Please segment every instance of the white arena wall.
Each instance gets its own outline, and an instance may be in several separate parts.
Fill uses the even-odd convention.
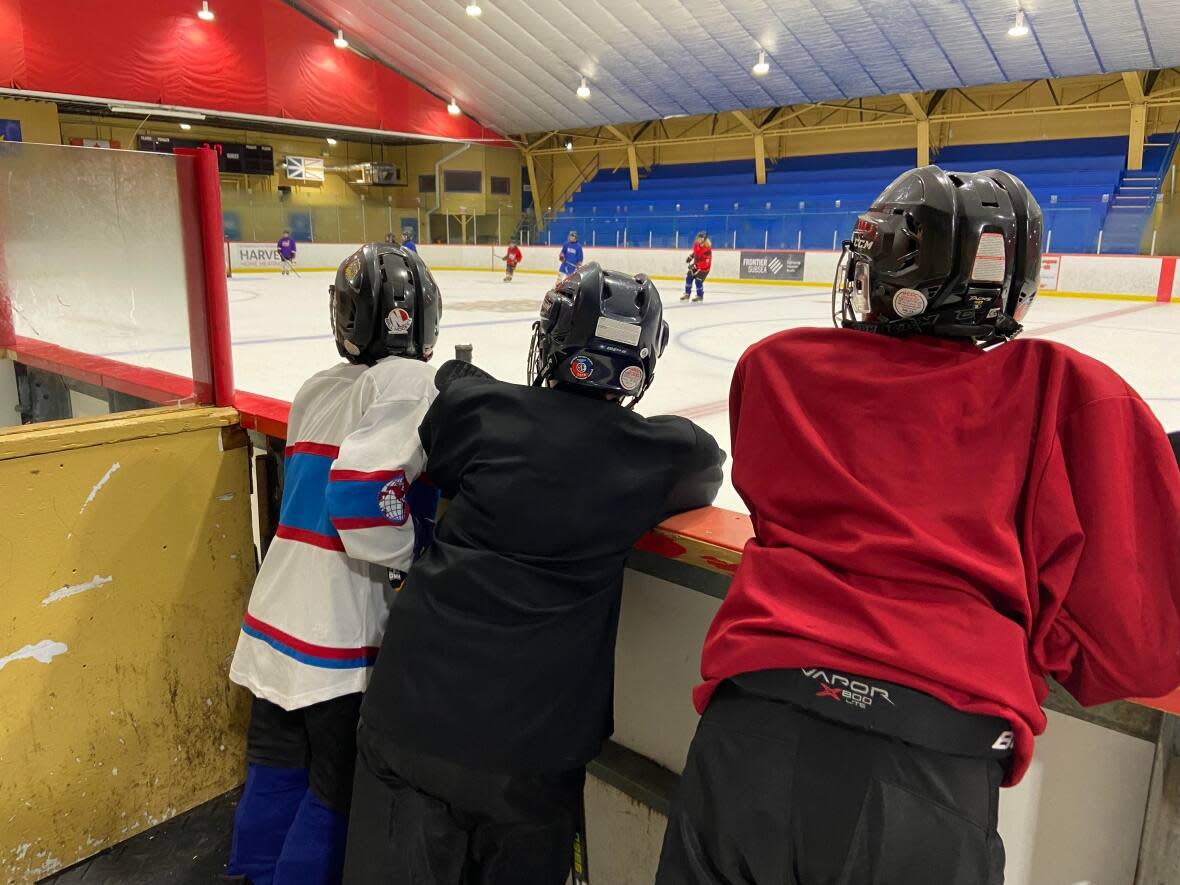
[[[1177,273],[1175,256],[1143,256],[1062,254],[1044,256],[1041,294],[1105,299],[1180,302],[1180,277]],[[741,266],[741,252],[767,254],[767,250],[715,249],[711,280],[763,284],[831,286],[839,253],[827,250],[783,251],[779,255],[804,255],[802,279],[789,281],[762,278],[744,279]],[[687,250],[601,247],[585,246],[585,258],[611,269],[634,273],[645,273],[656,279],[684,279]],[[494,258],[503,252],[504,246],[420,244],[419,251],[428,265],[437,270],[474,270],[503,271],[503,263]],[[275,272],[280,267],[275,244],[236,242],[227,244],[227,256],[233,273]],[[298,250],[297,269],[307,271],[331,271],[360,244],[301,243]],[[556,275],[558,246],[523,246],[524,259],[517,272]]]

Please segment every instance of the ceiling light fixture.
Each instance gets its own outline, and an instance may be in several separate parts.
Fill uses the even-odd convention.
[[[752,73],[756,76],[764,76],[769,73],[770,66],[766,59],[766,52],[760,49],[758,56],[758,60],[752,68]]]
[[[669,120],[683,118],[690,116],[686,113],[674,113],[672,114],[667,114],[662,117],[663,120]]]
[[[326,137],[326,143],[331,146],[337,145],[337,139],[330,137]]]
[[[591,91],[588,85],[585,77],[582,77],[580,84],[576,91],[577,96],[581,99],[588,100],[591,96]]]
[[[208,0],[202,0],[202,8],[197,14],[200,19],[204,21],[213,21],[215,17],[214,13],[209,8],[209,4]]]
[[[178,124],[180,129],[186,131],[191,130],[192,126],[188,123],[183,122]]]
[[[471,0],[467,5],[465,10],[468,16],[475,17],[479,17],[482,13],[482,9],[479,4],[478,0]]]
[[[1007,32],[1010,37],[1021,37],[1029,34],[1029,29],[1025,22],[1025,14],[1023,10],[1018,10],[1012,27]]]
[[[449,114],[454,115],[458,115],[462,112],[453,97],[447,106],[447,110]]]
[[[564,145],[566,151],[572,151],[574,146],[572,140],[567,140]]]
[[[333,41],[334,45],[339,49],[344,49],[348,48],[349,44],[348,40],[344,36],[342,29],[338,29],[337,34]]]

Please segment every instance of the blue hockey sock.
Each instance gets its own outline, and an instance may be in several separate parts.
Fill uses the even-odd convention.
[[[228,875],[247,876],[254,885],[272,885],[275,867],[292,823],[308,790],[308,771],[302,768],[282,768],[252,764],[248,766],[245,787],[235,813],[233,839],[227,871]]]
[[[308,789],[289,831],[275,870],[273,885],[338,885],[342,880],[347,834],[347,817],[325,805],[312,791]]]

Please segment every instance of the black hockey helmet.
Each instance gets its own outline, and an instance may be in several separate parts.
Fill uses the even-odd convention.
[[[662,304],[658,290],[647,276],[604,270],[593,261],[563,279],[543,299],[540,319],[535,323],[528,364],[528,382],[537,385],[550,381],[630,398],[629,407],[635,405],[653,381],[656,364],[668,342],[669,328],[662,315]]]
[[[429,361],[437,340],[442,312],[441,294],[428,268],[416,253],[396,245],[382,243],[365,245],[344,260],[337,271],[335,283],[329,287],[332,326],[339,354],[352,363],[370,365],[387,356],[398,355]]]
[[[833,287],[833,320],[838,327],[902,336],[916,334],[979,339],[985,346],[1012,338],[1022,330],[1020,323],[1035,297],[1039,283],[1043,213],[1034,197],[1020,179],[997,169],[971,173],[945,171],[936,166],[926,166],[905,172],[891,183],[857,221],[851,240],[845,242]]]

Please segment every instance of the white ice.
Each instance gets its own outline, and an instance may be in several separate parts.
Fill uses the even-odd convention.
[[[746,347],[773,332],[794,326],[830,326],[830,292],[826,289],[708,282],[704,304],[681,303],[679,281],[658,281],[672,332],[671,342],[658,367],[655,383],[638,408],[646,414],[669,412],[690,416],[728,448],[727,394],[734,364]],[[237,276],[230,281],[236,384],[241,389],[289,400],[307,376],[338,361],[329,326],[327,289],[333,274],[306,273],[298,277],[264,273]],[[1176,356],[1180,342],[1180,305],[1040,297],[1026,321],[1026,334],[1061,341],[1112,366],[1147,400],[1167,430],[1180,429],[1180,379]],[[444,297],[443,325],[436,360],[452,355],[456,344],[472,344],[475,362],[501,379],[523,382],[532,321],[553,276],[521,273],[509,284],[494,272],[440,272],[436,276]],[[186,347],[135,354],[120,354],[120,358],[185,374],[190,372]],[[736,493],[727,485],[718,497],[717,506],[745,510]],[[855,383],[856,366],[849,366],[849,383]]]

